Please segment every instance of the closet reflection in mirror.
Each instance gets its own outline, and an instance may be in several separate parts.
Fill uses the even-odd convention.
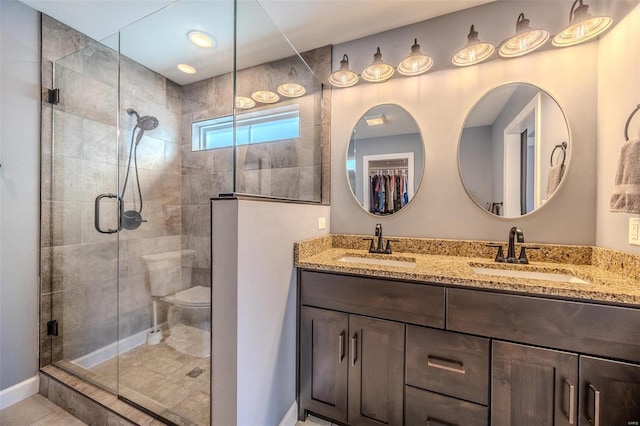
[[[479,206],[496,215],[504,217],[517,217],[530,213],[543,205],[557,189],[566,173],[570,150],[568,125],[563,111],[552,97],[536,86],[525,83],[511,83],[497,87],[485,95],[474,107],[468,115],[461,134],[459,146],[459,165],[462,181],[468,194]]]
[[[346,165],[349,183],[352,191],[359,204],[368,212],[375,215],[390,215],[403,209],[412,199],[420,183],[424,167],[424,149],[419,127],[411,115],[399,105],[383,104],[375,107],[366,112],[354,127],[348,148]]]

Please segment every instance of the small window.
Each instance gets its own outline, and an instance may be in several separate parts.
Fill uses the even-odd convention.
[[[299,138],[300,130],[299,105],[293,105],[254,112],[239,114],[236,121],[236,145],[243,145],[270,142],[289,139]],[[192,151],[230,147],[234,145],[233,135],[234,131],[233,124],[233,116],[226,116],[192,123]]]

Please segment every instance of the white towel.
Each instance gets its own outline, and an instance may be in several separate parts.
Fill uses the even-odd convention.
[[[626,142],[621,149],[617,172],[615,178],[614,190],[610,202],[610,211],[615,212],[623,212],[636,214],[640,214],[640,140],[632,140]]]
[[[547,199],[553,194],[559,185],[563,177],[565,170],[565,164],[560,164],[555,166],[550,167],[548,174],[547,183]]]

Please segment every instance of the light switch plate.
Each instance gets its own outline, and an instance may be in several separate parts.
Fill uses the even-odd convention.
[[[629,218],[629,233],[628,240],[629,244],[636,245],[640,245],[640,218]]]
[[[318,229],[321,230],[325,229],[326,227],[326,218],[324,217],[319,217],[318,220]]]

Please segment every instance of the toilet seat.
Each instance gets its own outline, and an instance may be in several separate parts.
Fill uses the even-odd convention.
[[[172,299],[177,305],[185,307],[206,307],[211,305],[211,287],[195,286],[179,292],[174,295]]]

